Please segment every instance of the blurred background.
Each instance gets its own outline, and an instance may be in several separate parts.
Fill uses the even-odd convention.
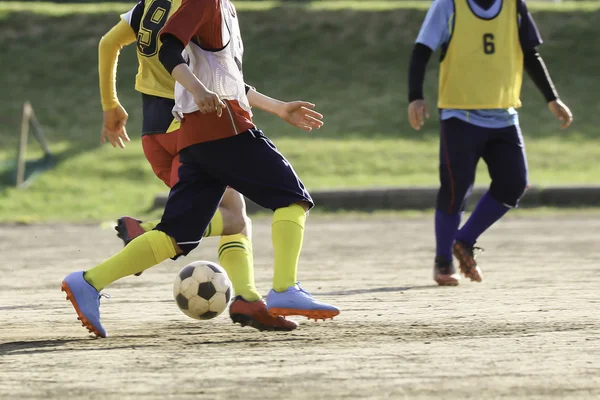
[[[433,56],[426,79],[426,98],[434,114],[421,132],[413,131],[407,120],[407,71],[411,49],[430,1],[242,1],[236,1],[246,48],[244,64],[245,80],[265,94],[285,100],[307,100],[317,104],[317,109],[326,116],[323,129],[309,133],[296,130],[273,116],[255,111],[255,121],[289,158],[309,189],[396,187],[413,186],[434,187],[437,183],[438,124],[435,113],[438,59]],[[107,220],[124,214],[145,215],[151,207],[155,196],[168,190],[153,174],[142,153],[140,139],[141,95],[134,91],[134,78],[137,68],[134,45],[124,49],[120,57],[117,88],[120,100],[129,113],[128,132],[133,141],[123,150],[99,143],[102,114],[97,83],[97,46],[100,39],[134,3],[82,1],[76,4],[31,2],[0,2],[0,221]],[[526,78],[522,98],[521,122],[526,140],[532,185],[600,184],[599,168],[600,84],[598,80],[600,1],[564,2],[528,2],[546,44],[539,48],[562,98],[576,116],[571,129],[562,132],[533,83]],[[15,188],[14,179],[23,103],[30,101],[54,156],[54,164],[24,188]],[[27,177],[36,172],[35,161],[44,155],[33,134],[29,136]],[[484,165],[480,165],[478,185],[489,183]]]

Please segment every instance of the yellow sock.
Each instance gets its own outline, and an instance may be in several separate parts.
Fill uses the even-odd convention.
[[[218,208],[210,223],[203,235],[203,237],[217,236],[221,236],[223,232],[224,226],[223,221],[223,217],[220,210]]]
[[[149,221],[140,223],[140,225],[145,232],[147,232],[153,230],[160,222],[160,220],[155,220],[153,221]]]
[[[262,297],[255,286],[252,246],[251,242],[247,236],[240,234],[234,235],[222,236],[219,244],[219,248],[218,252],[220,265],[225,269],[233,285],[235,294],[241,296],[248,301],[257,301]]]
[[[294,204],[286,207],[278,209],[274,212],[272,226],[272,240],[274,251],[274,266],[273,289],[276,291],[284,291],[297,282],[297,268],[299,257],[303,242],[304,228],[306,220],[306,212],[301,206]]]
[[[134,239],[118,253],[95,267],[85,272],[84,277],[87,282],[99,291],[111,283],[123,277],[143,271],[163,261],[176,255],[176,251],[171,238],[163,232],[152,230]]]

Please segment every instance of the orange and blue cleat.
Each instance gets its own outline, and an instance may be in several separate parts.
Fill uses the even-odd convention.
[[[87,328],[92,333],[99,337],[107,338],[107,334],[100,322],[100,293],[83,278],[84,271],[79,271],[70,274],[63,280],[61,290],[66,292],[67,298],[72,304],[83,326]]]
[[[240,296],[236,296],[229,309],[230,316],[233,322],[241,324],[243,326],[250,326],[261,331],[292,331],[298,327],[298,323],[280,316],[272,316],[268,313],[266,305],[263,300],[249,301]]]
[[[319,301],[315,299],[306,291],[302,289],[297,285],[295,285],[282,292],[270,291],[267,297],[267,310],[271,316],[290,316],[295,315],[304,316],[310,319],[319,320],[331,319],[339,314],[340,310],[336,307]]]

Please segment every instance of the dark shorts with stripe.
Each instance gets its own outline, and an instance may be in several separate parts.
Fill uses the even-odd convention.
[[[171,124],[174,118],[172,111],[175,103],[173,99],[159,97],[146,94],[142,94],[143,112],[142,135],[165,133]]]
[[[273,210],[301,202],[305,202],[312,208],[314,202],[290,164],[271,141],[259,129],[252,129],[237,135],[223,139],[196,144],[183,149],[179,153],[181,164],[179,168],[179,180],[170,192],[163,216],[157,228],[175,239],[186,255],[198,245],[213,216],[228,185],[262,207]]]
[[[528,172],[525,149],[522,135],[518,125],[501,128],[487,128],[474,125],[456,118],[441,120],[440,143],[440,162],[439,173],[441,186],[437,198],[437,209],[447,214],[456,214],[463,211],[474,184],[478,162],[482,159],[486,162],[491,180],[490,193],[497,201],[509,207],[516,207],[527,186]]]

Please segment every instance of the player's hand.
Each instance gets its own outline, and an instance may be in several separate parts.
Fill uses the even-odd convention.
[[[573,116],[569,108],[559,99],[557,99],[548,103],[548,107],[553,114],[562,122],[561,128],[563,129],[567,128],[571,124],[573,120]]]
[[[201,88],[197,93],[193,93],[194,100],[199,109],[202,114],[206,114],[216,112],[218,117],[221,117],[223,108],[226,108],[226,103],[222,100],[221,100],[217,94],[205,88]]]
[[[125,148],[124,142],[129,142],[130,140],[127,134],[125,126],[128,118],[128,115],[125,109],[120,105],[110,110],[104,111],[103,125],[102,129],[100,142],[104,143],[108,140],[114,148],[118,147]]]
[[[412,127],[416,130],[420,130],[424,123],[425,118],[429,118],[430,117],[427,104],[424,100],[420,99],[421,100],[415,100],[410,103],[408,109],[408,115],[409,121]]]
[[[313,110],[315,105],[311,103],[302,101],[294,101],[292,102],[283,103],[281,110],[277,113],[282,119],[291,125],[303,130],[308,131],[321,128],[323,125],[323,115]]]

